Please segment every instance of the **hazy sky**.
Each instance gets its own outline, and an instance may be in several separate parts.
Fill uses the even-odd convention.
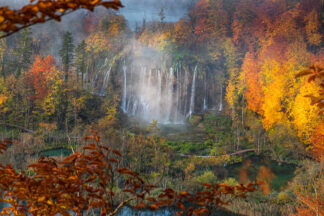
[[[190,4],[196,0],[121,0],[125,7],[120,10],[120,13],[125,16],[129,23],[132,28],[134,27],[136,23],[141,24],[144,17],[148,21],[157,20],[159,19],[158,14],[161,8],[164,7],[165,9],[165,21],[174,22],[180,18],[186,15],[187,9]],[[0,6],[5,5],[9,5],[12,7],[19,7],[23,4],[29,3],[29,0],[0,0]]]
[[[126,6],[120,12],[125,16],[132,26],[136,23],[141,24],[144,17],[148,21],[159,20],[158,13],[163,6],[165,13],[165,21],[174,22],[180,18],[186,15],[188,6],[194,1],[192,0],[122,0],[122,3]]]

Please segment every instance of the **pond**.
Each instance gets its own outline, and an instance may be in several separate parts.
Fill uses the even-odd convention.
[[[136,210],[132,208],[128,207],[124,207],[115,215],[120,216],[171,216],[176,215],[176,211],[171,209],[164,209],[155,211],[145,210]],[[215,216],[235,216],[236,214],[231,213],[224,210],[221,210],[214,212],[210,215]],[[0,203],[0,212],[3,208],[8,207],[8,204],[4,203]],[[71,213],[72,216],[75,214]],[[99,214],[96,214],[96,216],[98,215],[99,216]]]
[[[269,157],[255,156],[255,155],[249,157],[242,162],[237,164],[229,165],[226,169],[227,173],[227,177],[232,177],[238,180],[244,175],[248,178],[247,181],[256,181],[259,174],[259,178],[265,178],[269,177],[270,187],[272,191],[276,191],[278,192],[282,190],[286,187],[288,183],[295,175],[296,166],[292,164],[283,163],[279,163],[268,158]]]

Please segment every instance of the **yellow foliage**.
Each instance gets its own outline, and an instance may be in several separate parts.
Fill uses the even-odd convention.
[[[262,107],[264,117],[263,120],[263,125],[266,130],[270,129],[275,122],[280,122],[283,118],[284,113],[282,111],[283,107],[282,103],[282,99],[283,99],[286,86],[285,87],[286,82],[286,78],[281,66],[280,63],[274,60],[266,60],[261,69],[261,73],[263,74],[263,81],[264,99],[264,103]]]
[[[7,98],[4,94],[0,94],[0,105],[6,102]]]
[[[228,104],[231,109],[234,107],[234,101],[235,101],[237,96],[236,96],[235,92],[236,88],[235,89],[235,84],[231,82],[230,81],[226,89],[226,95],[225,97]]]
[[[91,34],[87,39],[87,50],[95,53],[99,53],[105,51],[108,47],[108,43],[105,36],[104,32],[98,32]]]
[[[144,31],[138,39],[141,43],[151,48],[156,49],[163,51],[167,49],[171,45],[172,41],[172,32],[168,30],[161,31],[155,32],[150,32],[149,29],[145,29]]]
[[[316,93],[314,92],[319,92],[320,88],[313,83],[311,83],[305,82],[303,86],[301,87],[299,92],[295,99],[294,105],[292,111],[292,115],[294,119],[293,122],[297,130],[299,138],[305,143],[308,144],[311,142],[312,134],[315,128],[319,121],[318,110],[319,108],[315,105],[311,105],[311,99],[307,97],[304,96],[308,95]]]

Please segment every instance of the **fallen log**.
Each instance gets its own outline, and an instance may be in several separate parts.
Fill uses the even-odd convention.
[[[204,156],[194,155],[190,155],[180,154],[181,157],[191,157],[206,158],[211,158],[225,156],[227,155],[230,156],[238,155],[249,152],[256,151],[256,149],[244,149],[246,150],[242,150],[232,153],[223,155],[213,156]]]
[[[34,131],[23,127],[21,126],[9,124],[4,123],[0,123],[0,125],[2,125],[6,127],[12,128],[16,128],[26,132],[33,133],[34,133]]]

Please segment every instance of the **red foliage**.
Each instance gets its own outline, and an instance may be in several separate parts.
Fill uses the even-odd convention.
[[[226,33],[227,33],[228,15],[226,10],[224,10],[222,1],[217,0],[212,2],[208,0],[199,0],[196,4],[194,10],[191,12],[191,16],[194,17],[194,30],[196,42],[196,45],[200,46],[207,43],[207,45],[213,41],[218,37],[225,37]]]
[[[324,154],[324,122],[321,122],[316,128],[313,133],[312,140],[313,147],[313,151],[315,158],[319,160],[323,160]]]
[[[38,99],[42,98],[47,94],[49,90],[48,83],[49,78],[51,77],[55,69],[56,63],[54,58],[50,55],[43,59],[39,56],[37,56],[32,66],[27,75],[27,80],[32,87],[32,88],[35,92],[35,95],[31,95],[32,100],[33,99]]]
[[[82,24],[83,22],[83,27],[85,32],[89,33],[94,32],[92,31],[96,28],[95,27],[99,20],[98,16],[97,16],[93,13],[87,13],[85,17],[83,19]]]
[[[257,62],[253,54],[249,52],[249,53],[246,54],[242,68],[245,74],[246,88],[245,95],[247,99],[248,107],[250,109],[257,113],[262,114],[262,108],[263,100],[264,96],[260,79],[260,74],[258,73]]]

